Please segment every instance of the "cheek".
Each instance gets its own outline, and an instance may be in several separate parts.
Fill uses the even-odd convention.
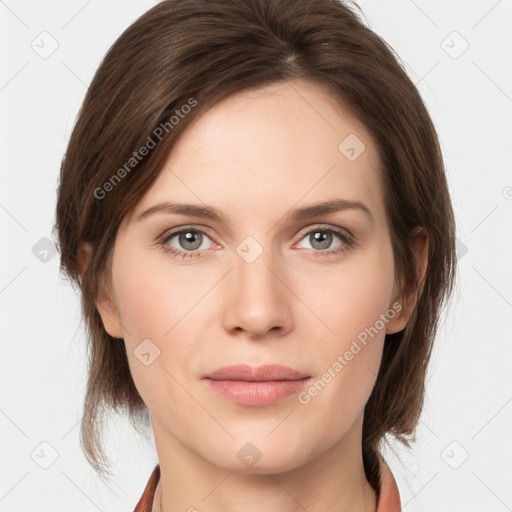
[[[384,240],[379,244],[375,244],[375,249],[352,254],[338,265],[327,267],[317,266],[307,272],[308,278],[300,284],[303,301],[310,306],[319,321],[318,328],[322,328],[326,338],[332,341],[328,344],[341,348],[367,329],[372,327],[390,307],[394,282],[394,269],[391,245]],[[376,326],[382,328],[382,322]],[[309,323],[313,319],[310,314]]]
[[[392,251],[390,245],[382,244],[379,249],[351,259],[326,273],[320,270],[317,275],[310,275],[311,282],[316,282],[316,287],[303,287],[304,301],[315,306],[320,322],[313,322],[310,315],[299,328],[312,333],[312,324],[324,334],[317,337],[319,342],[317,374],[318,381],[311,390],[307,390],[302,403],[306,403],[310,400],[328,407],[329,403],[338,403],[346,413],[350,410],[354,413],[362,407],[371,392],[379,369],[387,324],[396,315],[390,304],[393,289],[394,275]],[[338,412],[332,411],[333,415],[337,416]]]
[[[202,287],[197,281],[190,282],[190,273],[180,272],[179,268],[175,269],[163,258],[154,258],[142,253],[124,251],[125,256],[119,259],[115,272],[117,300],[121,319],[126,335],[131,344],[136,344],[147,338],[158,340],[164,340],[172,336],[173,330],[179,323],[189,309],[200,299]]]
[[[173,275],[169,275],[169,269],[152,263],[150,258],[134,251],[129,252],[125,250],[122,257],[115,261],[113,270],[119,317],[123,328],[125,345],[131,373],[138,392],[151,410],[159,396],[163,396],[172,402],[174,393],[179,386],[169,386],[170,381],[174,383],[173,376],[181,382],[182,377],[176,373],[183,367],[180,363],[185,355],[187,338],[180,331],[187,322],[186,313],[198,299],[193,287],[187,286]],[[172,359],[169,361],[168,346],[172,341]]]

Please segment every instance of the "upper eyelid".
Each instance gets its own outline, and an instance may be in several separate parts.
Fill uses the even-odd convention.
[[[191,231],[196,231],[205,234],[210,237],[209,229],[204,227],[198,227],[194,225],[184,225],[184,226],[173,228],[166,230],[158,237],[159,239],[172,237],[188,230]]]
[[[328,224],[320,223],[315,226],[315,225],[311,227],[307,227],[299,231],[299,234],[305,235],[311,232],[316,230],[321,231],[332,231],[338,234],[345,232],[347,236],[354,238],[352,234],[348,229],[338,226],[333,226]]]

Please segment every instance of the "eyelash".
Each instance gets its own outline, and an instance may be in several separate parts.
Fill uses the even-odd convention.
[[[299,240],[300,241],[310,234],[318,232],[336,234],[341,240],[343,244],[335,249],[327,250],[317,250],[311,249],[315,257],[327,257],[343,253],[354,245],[355,241],[353,237],[344,231],[335,228],[323,226],[319,226],[304,233]],[[167,245],[169,241],[177,235],[186,232],[200,233],[210,238],[206,232],[200,229],[186,226],[177,230],[165,234],[159,238],[158,243],[163,249],[167,253],[171,254],[175,258],[180,258],[184,259],[188,258],[201,257],[202,250],[186,251],[182,251]]]

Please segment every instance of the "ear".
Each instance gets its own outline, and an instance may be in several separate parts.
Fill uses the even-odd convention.
[[[106,283],[101,283],[95,302],[96,307],[100,315],[104,327],[108,334],[115,338],[123,338],[123,331],[120,319],[118,307],[115,301],[112,297],[111,286]],[[87,242],[80,243],[77,255],[77,258],[81,276],[83,276],[89,267],[93,249],[91,244]]]
[[[399,313],[387,323],[386,334],[393,334],[404,329],[417,304],[417,300],[423,290],[425,277],[428,263],[429,242],[428,231],[424,228],[418,225],[412,232],[414,250],[416,258],[416,270],[418,277],[419,289],[417,290],[410,284],[400,294],[400,290],[396,293],[392,302],[393,309]]]

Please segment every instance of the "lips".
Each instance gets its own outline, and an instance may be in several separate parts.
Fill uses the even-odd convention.
[[[213,380],[224,380],[253,382],[282,381],[301,380],[309,377],[309,375],[288,367],[280,365],[263,365],[258,367],[254,367],[243,364],[239,364],[222,367],[210,373],[204,377]]]
[[[264,365],[257,367],[252,367],[248,365],[233,365],[220,368],[202,378],[210,389],[221,395],[226,399],[239,405],[258,407],[267,406],[279,402],[285,398],[301,390],[312,377],[292,368],[279,365]]]

